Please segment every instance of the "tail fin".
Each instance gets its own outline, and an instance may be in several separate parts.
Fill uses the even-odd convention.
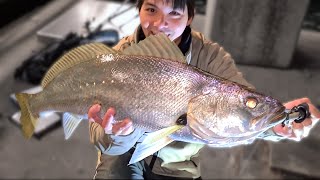
[[[27,138],[29,139],[33,134],[35,129],[35,127],[38,117],[34,117],[30,109],[29,102],[29,100],[32,95],[30,94],[23,93],[19,93],[15,95],[17,99],[20,107],[21,113],[20,122],[22,126],[23,135]]]

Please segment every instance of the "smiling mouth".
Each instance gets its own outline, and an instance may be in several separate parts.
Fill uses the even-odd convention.
[[[168,34],[163,32],[155,33],[151,31],[150,34],[152,35],[156,35],[160,33],[162,33],[166,35],[168,37],[170,37],[171,34]]]

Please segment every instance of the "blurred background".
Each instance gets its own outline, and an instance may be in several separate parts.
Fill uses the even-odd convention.
[[[93,177],[97,158],[96,150],[89,140],[87,123],[83,122],[68,142],[64,140],[60,114],[50,114],[43,118],[41,126],[36,132],[35,136],[28,141],[23,138],[19,124],[19,108],[16,103],[13,93],[24,91],[36,92],[42,77],[54,61],[66,51],[76,46],[90,42],[101,42],[111,46],[115,45],[121,38],[132,33],[139,23],[139,19],[134,0],[66,0],[62,1],[34,0],[23,1],[15,0],[0,0],[0,101],[0,179],[87,179]],[[192,25],[193,28],[204,33],[207,38],[220,44],[232,55],[246,79],[250,82],[260,91],[275,97],[284,102],[302,97],[309,97],[314,104],[320,107],[320,1],[314,0],[266,0],[262,1],[250,0],[196,0],[196,15]],[[201,153],[203,179],[240,179],[298,179],[310,177],[320,178],[320,132],[319,123],[311,132],[310,136],[298,143],[286,140],[276,143],[260,140],[256,140],[253,144],[227,149],[205,148]],[[110,178],[114,178],[121,174],[121,168],[115,172],[110,172]]]

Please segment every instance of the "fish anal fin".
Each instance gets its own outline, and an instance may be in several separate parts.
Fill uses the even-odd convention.
[[[80,123],[84,118],[83,116],[78,115],[66,112],[66,113],[63,114],[63,128],[66,141],[67,140],[69,139],[75,130],[79,125]]]

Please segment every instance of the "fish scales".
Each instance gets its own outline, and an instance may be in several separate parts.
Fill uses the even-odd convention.
[[[200,93],[199,91],[203,85],[205,79],[203,75],[197,74],[189,66],[169,60],[158,58],[149,58],[141,56],[132,56],[122,55],[116,57],[111,61],[103,62],[99,58],[76,65],[68,70],[63,72],[54,79],[39,96],[31,104],[31,108],[36,112],[53,109],[62,111],[66,111],[78,114],[85,114],[90,106],[95,102],[101,103],[103,107],[115,107],[117,111],[116,119],[122,119],[129,116],[138,127],[150,130],[157,130],[174,124],[176,119],[183,114],[187,112],[187,108],[189,100]],[[43,98],[50,97],[50,99]]]
[[[134,127],[149,131],[158,136],[171,137],[162,139],[162,145],[166,145],[171,140],[195,143],[204,143],[214,147],[228,147],[252,142],[261,133],[281,122],[285,117],[285,108],[281,102],[269,96],[266,96],[240,84],[216,76],[186,64],[185,59],[178,47],[163,34],[149,37],[142,41],[127,48],[123,52],[119,52],[98,43],[84,45],[73,50],[58,60],[56,64],[50,68],[42,83],[44,90],[36,95],[16,94],[21,110],[24,136],[30,137],[34,130],[38,113],[42,111],[51,110],[74,113],[69,116],[77,124],[79,117],[75,117],[74,114],[86,114],[88,109],[95,103],[100,103],[103,108],[101,114],[105,113],[107,107],[114,107],[117,111],[115,118],[119,120],[129,117],[133,122]],[[176,125],[176,120],[182,115],[186,115],[187,122],[185,126]],[[156,48],[152,45],[162,44]],[[68,132],[66,137],[70,137]]]

